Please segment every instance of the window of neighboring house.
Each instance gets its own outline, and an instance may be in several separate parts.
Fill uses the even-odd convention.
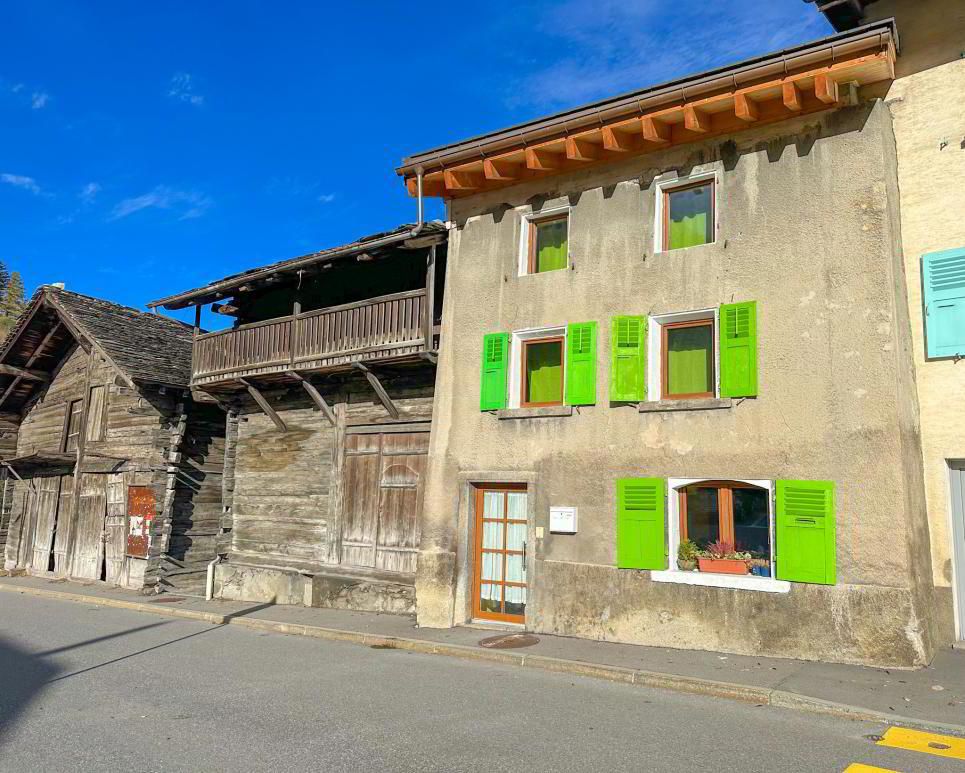
[[[564,373],[563,364],[564,336],[525,340],[521,341],[521,406],[526,407],[561,405],[563,401],[563,379]]]
[[[677,399],[714,397],[716,390],[714,318],[664,323],[661,327],[661,355],[662,399]]]
[[[81,422],[83,410],[83,400],[78,399],[70,402],[67,406],[67,410],[65,418],[63,448],[65,452],[75,451],[78,447],[81,430]]]
[[[694,182],[677,184],[667,184],[658,188],[661,199],[661,239],[660,250],[666,251],[712,243],[715,239],[716,218],[715,207],[715,179],[711,177]]]
[[[532,217],[527,220],[527,249],[525,273],[535,274],[568,268],[568,215],[564,213],[542,217]]]

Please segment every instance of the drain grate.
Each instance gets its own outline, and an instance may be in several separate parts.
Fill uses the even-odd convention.
[[[519,633],[507,634],[489,637],[480,641],[479,645],[484,648],[501,649],[510,649],[527,647],[535,645],[539,642],[539,638],[531,634]]]

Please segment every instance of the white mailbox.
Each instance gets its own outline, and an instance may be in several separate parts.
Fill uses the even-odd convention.
[[[577,507],[550,507],[550,533],[573,534],[577,532]]]

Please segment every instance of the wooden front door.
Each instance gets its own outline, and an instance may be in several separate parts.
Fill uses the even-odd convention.
[[[415,573],[419,546],[420,522],[428,448],[429,433],[423,431],[368,434],[350,434],[346,435],[343,480],[343,517],[341,547],[341,564],[408,574]]]
[[[477,618],[524,624],[527,599],[526,563],[526,549],[528,518],[526,487],[522,485],[503,484],[477,487],[475,506],[475,550],[473,594],[473,616]]]
[[[30,567],[35,572],[44,572],[52,570],[52,553],[56,531],[61,477],[42,477],[34,479],[36,491],[33,503],[35,526],[33,540],[33,547]]]
[[[75,476],[75,485],[80,486],[78,511],[74,520],[76,530],[73,540],[73,554],[70,573],[74,578],[94,580],[102,579],[102,572],[107,499],[107,476],[102,474],[93,474],[85,473]]]
[[[126,553],[128,527],[127,523],[126,496],[127,490],[124,474],[111,474],[108,481],[107,492],[107,505],[105,547],[105,552],[104,556],[106,581],[113,584],[121,583]]]

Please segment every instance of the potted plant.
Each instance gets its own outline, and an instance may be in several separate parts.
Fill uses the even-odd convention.
[[[718,540],[708,546],[705,550],[701,551],[698,557],[699,571],[704,572],[727,574],[744,575],[748,574],[748,562],[751,554],[736,551],[732,543]]]
[[[683,571],[696,571],[700,549],[693,541],[686,539],[681,542],[678,548],[678,558],[677,562],[678,568]]]
[[[756,576],[767,577],[771,577],[770,561],[766,558],[755,557],[757,558],[752,558],[747,562],[751,574]]]

